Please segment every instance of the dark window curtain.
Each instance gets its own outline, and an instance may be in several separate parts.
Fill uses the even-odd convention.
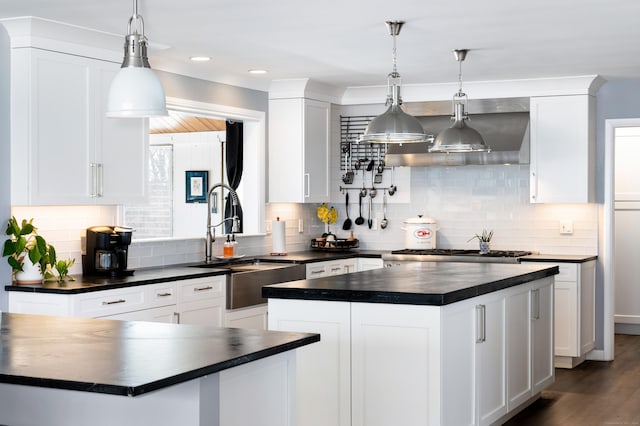
[[[236,190],[240,183],[243,171],[243,122],[238,122],[226,121],[226,151],[225,155],[226,173],[229,186]],[[230,217],[232,214],[232,197],[228,196],[225,203],[225,213],[224,217]],[[240,220],[240,227],[239,232],[243,232],[243,218],[242,207],[238,205],[236,213]],[[232,227],[232,223],[228,221],[224,224],[225,233],[231,233]]]

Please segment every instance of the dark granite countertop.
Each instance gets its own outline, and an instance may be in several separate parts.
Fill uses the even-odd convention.
[[[130,396],[135,396],[184,382],[320,341],[318,334],[207,327],[203,326],[121,321],[2,313],[0,319],[0,382],[14,384]]]
[[[522,262],[545,262],[568,263],[582,263],[597,259],[597,255],[577,255],[547,254],[532,254],[534,255],[525,256],[520,258]]]
[[[395,267],[309,280],[304,280],[266,286],[262,290],[263,297],[269,298],[384,303],[442,306],[556,274],[560,271],[557,266],[514,264],[466,263],[438,262],[417,262]]]
[[[74,275],[75,281],[66,281],[62,284],[52,281],[46,282],[42,285],[6,285],[4,290],[11,291],[68,294],[74,294],[151,284],[226,274],[230,272],[224,267],[230,262],[226,261],[218,261],[207,267],[193,267],[203,263],[195,263],[165,267],[145,268],[137,270],[130,276],[113,278],[109,277]],[[293,263],[303,264],[322,261],[361,257],[381,257],[383,251],[361,250],[355,250],[342,252],[304,251],[291,253],[285,256],[270,256],[270,255],[246,257],[234,260],[238,262],[257,260],[266,262]]]
[[[53,281],[47,281],[40,285],[9,285],[5,286],[5,290],[12,291],[46,293],[73,294],[90,292],[173,281],[197,278],[227,274],[229,270],[212,268],[197,268],[185,266],[176,266],[172,267],[164,267],[136,270],[134,274],[130,276],[113,278],[109,277],[74,275],[75,281],[67,281],[60,283]]]

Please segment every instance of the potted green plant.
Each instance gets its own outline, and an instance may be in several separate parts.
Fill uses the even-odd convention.
[[[492,238],[493,234],[493,230],[488,231],[485,229],[483,229],[482,234],[476,234],[471,238],[467,241],[469,242],[474,239],[477,239],[479,242],[479,248],[480,254],[487,254],[490,250],[490,242]]]
[[[54,277],[49,265],[55,264],[56,260],[56,256],[54,247],[48,244],[42,236],[38,235],[37,229],[33,224],[33,219],[28,221],[23,219],[20,223],[15,217],[11,217],[7,222],[6,235],[11,237],[5,241],[3,251],[3,256],[8,257],[8,262],[11,267],[15,281],[19,284],[39,284],[45,279]]]

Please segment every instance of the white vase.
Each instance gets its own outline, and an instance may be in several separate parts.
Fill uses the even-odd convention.
[[[489,253],[490,249],[490,244],[489,242],[481,241],[479,243],[479,250],[480,254],[485,254]]]
[[[43,274],[39,263],[33,264],[30,259],[27,253],[25,252],[21,255],[23,262],[23,271],[17,271],[15,274],[15,280],[18,285],[26,285],[41,284],[43,280]]]

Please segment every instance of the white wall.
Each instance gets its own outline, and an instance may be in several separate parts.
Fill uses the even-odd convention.
[[[512,166],[417,167],[411,169],[410,203],[389,204],[387,214],[389,224],[386,229],[370,230],[365,226],[354,226],[354,232],[361,242],[361,247],[375,249],[404,249],[403,221],[419,214],[436,219],[441,228],[437,234],[437,246],[441,248],[477,248],[477,240],[467,241],[485,228],[494,230],[492,249],[513,250],[528,250],[545,253],[568,254],[597,254],[598,213],[596,204],[529,204],[529,165]],[[339,226],[345,218],[343,196],[339,192],[332,197],[339,212]],[[574,235],[560,235],[560,221],[573,220]],[[372,216],[379,219],[383,216],[379,194]],[[358,209],[355,201],[351,208],[351,218]],[[398,184],[398,193],[410,190]],[[346,237],[347,232],[339,230],[338,237]],[[340,187],[338,182],[333,187]]]

